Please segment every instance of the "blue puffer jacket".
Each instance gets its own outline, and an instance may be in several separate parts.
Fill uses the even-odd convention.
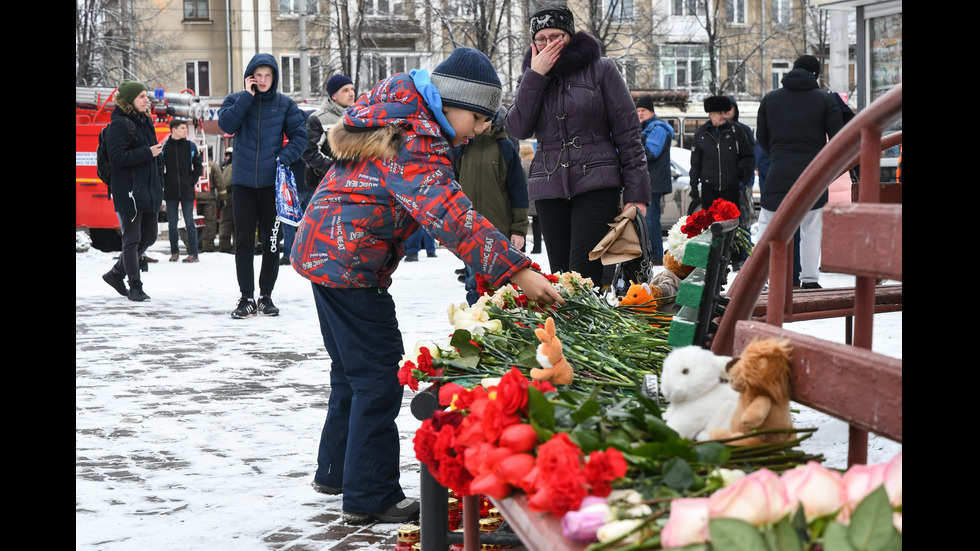
[[[287,167],[301,157],[307,141],[304,115],[292,99],[277,92],[279,72],[277,63],[273,55],[261,53],[253,56],[246,68],[243,80],[252,74],[258,66],[270,66],[273,71],[273,81],[269,91],[253,94],[245,91],[230,94],[224,101],[219,111],[218,125],[224,132],[235,135],[233,161],[233,178],[231,184],[257,188],[272,186],[276,182],[277,158]],[[283,133],[289,142],[283,146]]]

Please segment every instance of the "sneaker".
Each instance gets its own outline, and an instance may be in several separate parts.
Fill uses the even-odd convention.
[[[145,255],[141,258],[141,262],[150,263],[155,263],[160,262],[156,259]]]
[[[177,254],[172,254],[169,260],[171,262],[177,262],[179,259],[179,255]]]
[[[114,269],[112,269],[101,277],[102,279],[116,290],[120,295],[128,297],[129,295],[129,291],[125,284],[125,274],[117,274]]]
[[[410,254],[406,254],[405,259],[406,262],[415,262],[419,260],[418,255],[417,253],[408,253]]]
[[[343,521],[349,524],[362,524],[373,520],[381,522],[404,524],[418,519],[420,506],[417,500],[410,498],[406,498],[394,505],[383,512],[366,514],[354,513],[343,511],[342,516]]]
[[[803,282],[800,288],[803,289],[822,289],[822,287],[819,283],[815,282]]]
[[[264,315],[275,316],[279,314],[279,308],[276,307],[269,296],[260,296],[258,302],[258,311]]]
[[[285,256],[280,259],[279,264],[281,266],[286,266],[290,265],[290,258]]]
[[[435,252],[428,252],[427,255],[428,258],[434,258],[437,256]]]
[[[342,489],[340,488],[322,485],[313,480],[312,486],[315,491],[322,494],[333,495],[338,495],[342,493]]]
[[[464,275],[465,273],[465,268],[459,268],[461,269],[457,269],[453,272],[457,275]]]
[[[257,314],[257,309],[254,300],[250,298],[242,297],[238,303],[237,307],[231,314],[232,317],[236,319],[243,319]]]
[[[130,288],[128,294],[129,300],[134,301],[140,302],[149,300],[151,298],[143,291],[141,281],[130,281]]]
[[[199,259],[197,255],[191,255],[186,257],[181,261],[184,263],[194,263],[199,262]]]

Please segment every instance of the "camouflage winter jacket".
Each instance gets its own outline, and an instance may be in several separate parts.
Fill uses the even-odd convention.
[[[451,158],[451,146],[409,74],[401,73],[386,78],[345,111],[343,123],[335,125],[327,136],[336,160],[316,191],[297,230],[290,259],[295,270],[312,282],[332,287],[389,287],[392,275],[404,254],[404,242],[421,226],[458,257],[498,286],[531,262],[474,209],[456,181]]]

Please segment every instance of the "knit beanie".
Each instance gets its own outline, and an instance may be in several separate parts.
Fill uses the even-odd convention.
[[[438,91],[444,106],[467,110],[491,117],[495,114],[500,105],[502,86],[496,71],[488,57],[477,50],[467,47],[457,47],[449,57],[438,65],[431,73],[431,81]]]
[[[639,96],[636,102],[636,109],[644,108],[654,113],[654,103],[652,95],[648,94],[643,95]]]
[[[544,7],[534,12],[529,21],[529,26],[532,39],[538,31],[548,28],[553,28],[563,30],[570,34],[575,34],[574,18],[572,13],[567,6],[552,6]]]
[[[794,63],[793,69],[801,68],[811,73],[816,77],[821,73],[821,65],[818,59],[811,55],[801,55]]]
[[[339,74],[335,74],[328,79],[326,85],[326,89],[328,97],[332,97],[336,92],[346,85],[349,84],[353,85],[353,81],[347,76]]]
[[[706,113],[719,112],[728,112],[732,107],[732,102],[725,96],[710,96],[704,99],[704,109]]]
[[[126,79],[124,79],[119,84],[117,88],[120,97],[129,103],[132,103],[141,92],[147,90],[146,86],[140,82]]]

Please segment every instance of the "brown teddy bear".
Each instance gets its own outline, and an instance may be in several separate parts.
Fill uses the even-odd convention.
[[[780,429],[793,429],[790,411],[790,364],[793,348],[787,339],[761,338],[755,337],[745,348],[740,356],[732,359],[727,368],[731,388],[740,393],[736,408],[732,416],[730,430],[719,428],[711,431],[711,439],[726,439],[750,433],[755,430]],[[751,436],[728,443],[740,446],[785,442],[795,437],[793,433],[777,433]]]
[[[547,317],[544,329],[536,328],[535,333],[541,342],[537,349],[537,360],[541,368],[534,368],[530,370],[530,377],[536,381],[549,381],[553,384],[558,385],[570,384],[574,379],[574,371],[563,355],[562,342],[556,337],[556,328],[553,318]]]

